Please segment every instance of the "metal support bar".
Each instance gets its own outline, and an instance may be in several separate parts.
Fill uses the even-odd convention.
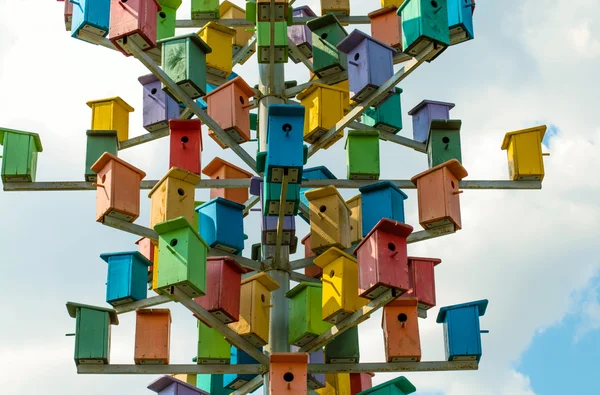
[[[375,130],[379,131],[381,139],[388,141],[411,148],[419,152],[426,153],[426,144],[418,142],[414,140],[395,134],[377,129],[371,126],[366,125],[358,122],[352,122],[347,126],[351,129],[358,130]]]
[[[281,263],[281,246],[283,238],[283,228],[285,216],[285,207],[288,185],[288,175],[284,173],[282,180],[281,194],[279,202],[279,209],[277,225],[276,241],[275,256],[274,258],[277,263]]]
[[[248,382],[238,389],[239,390],[234,391],[231,395],[245,395],[256,390],[257,389],[263,384],[263,376],[259,375]]]
[[[156,241],[158,240],[158,234],[152,229],[122,220],[108,216],[105,216],[102,223],[107,226],[120,230]]]
[[[313,277],[307,276],[303,274],[292,271],[290,273],[290,278],[291,280],[299,283],[302,282],[308,282],[321,283],[321,280]]]
[[[478,361],[454,361],[450,362],[444,361],[429,361],[427,362],[408,362],[386,363],[369,363],[347,364],[343,363],[333,364],[312,364],[308,365],[308,373],[357,373],[412,372],[450,371],[478,370]]]
[[[313,85],[313,84],[318,83],[329,85],[341,82],[348,79],[347,71],[343,71],[322,78],[313,80],[303,84],[300,84],[294,87],[289,88],[284,90],[284,96],[291,98],[295,97],[299,93]]]
[[[162,295],[159,295],[152,297],[141,300],[116,306],[115,307],[117,314],[121,314],[133,311],[140,309],[147,308],[171,302],[172,301],[169,297]]]
[[[256,24],[245,19],[196,19],[192,20],[176,20],[176,28],[201,28],[209,22],[214,21],[229,27],[254,27]],[[370,24],[370,19],[366,16],[336,16],[341,23],[348,24]],[[293,17],[293,25],[303,25],[315,18],[309,17]]]
[[[303,54],[291,40],[288,40],[288,45],[290,53],[294,58],[299,60],[307,67],[310,72],[314,71],[313,67],[313,63]]]
[[[134,374],[151,374],[155,375],[164,374],[261,374],[265,369],[262,365],[256,364],[208,365],[194,364],[184,365],[114,365],[110,364],[106,365],[90,365],[82,364],[77,366],[78,374],[111,374],[115,375]]]
[[[258,203],[260,202],[260,197],[258,196],[252,196],[246,201],[244,205],[245,207],[243,213],[243,215],[244,217],[249,214],[250,210]]]
[[[232,66],[234,66],[238,64],[243,60],[245,59],[248,54],[252,51],[253,47],[255,47],[257,41],[257,37],[255,33],[239,51],[233,56]]]
[[[143,134],[124,141],[118,142],[118,150],[120,151],[149,142],[162,138],[169,136],[170,132],[168,127],[167,127],[160,130]]]

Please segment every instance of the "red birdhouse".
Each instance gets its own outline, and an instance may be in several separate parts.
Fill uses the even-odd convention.
[[[156,47],[157,27],[157,14],[162,9],[157,0],[111,0],[109,34],[110,40],[118,50],[127,56],[131,56],[123,46],[127,39],[134,43],[145,52]]]
[[[372,378],[376,375],[373,373],[350,373],[350,395],[356,395],[361,392],[366,390],[372,388]]]
[[[175,167],[183,169],[199,175],[201,171],[201,162],[200,158],[202,149],[201,124],[200,120],[169,120],[170,136],[170,150],[169,169]]]
[[[312,251],[311,243],[310,239],[312,238],[310,233],[303,238],[301,242],[305,247],[305,258],[314,257],[317,255]],[[313,264],[304,269],[305,275],[316,278],[320,278],[322,275],[322,268]]]
[[[459,181],[466,177],[468,174],[464,167],[456,159],[452,159],[415,176],[410,181],[416,185],[418,193],[418,201],[419,221],[424,229],[430,229],[450,224],[454,224],[456,230],[461,229],[462,225],[461,220],[459,194],[463,192],[459,190]]]
[[[432,258],[408,257],[408,265],[411,289],[403,296],[414,297],[418,298],[418,306],[419,310],[427,310],[436,306],[436,297],[435,286],[434,267],[441,263],[441,259]]]
[[[418,319],[417,306],[418,302],[416,298],[400,298],[391,302],[384,306],[382,320],[382,326],[384,333],[384,339],[386,358],[387,362],[396,362],[421,361],[421,350],[418,323]]]
[[[361,297],[375,299],[389,289],[395,289],[401,292],[406,292],[410,287],[408,267],[406,240],[413,230],[412,226],[384,218],[378,222],[355,249],[354,253],[358,260],[359,278],[359,292]]]

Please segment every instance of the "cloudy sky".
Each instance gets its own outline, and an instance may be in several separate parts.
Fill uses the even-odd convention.
[[[505,132],[541,124],[551,125],[555,135],[547,141],[546,174],[543,191],[466,191],[462,196],[463,230],[451,236],[410,246],[410,254],[442,258],[436,277],[439,307],[485,298],[491,301],[481,326],[491,332],[483,340],[484,354],[478,372],[408,374],[420,394],[471,395],[596,394],[600,392],[595,376],[600,345],[600,266],[597,249],[600,226],[599,129],[597,121],[600,56],[600,13],[596,0],[524,0],[517,2],[478,2],[475,17],[476,40],[453,47],[432,63],[423,65],[403,83],[404,136],[412,136],[409,110],[424,98],[457,103],[450,117],[462,120],[463,162],[472,179],[507,179],[506,156],[499,148]],[[136,237],[96,224],[94,192],[9,192],[0,194],[2,273],[4,286],[0,332],[0,367],[4,393],[27,395],[44,393],[81,394],[146,394],[151,376],[77,376],[73,358],[73,336],[75,321],[68,316],[64,305],[68,300],[104,306],[106,267],[99,253],[133,250]],[[131,118],[131,136],[142,134],[141,88],[136,78],[148,72],[137,60],[71,38],[64,30],[61,2],[36,0],[0,1],[0,88],[0,126],[39,133],[45,147],[38,164],[39,181],[83,180],[86,129],[90,127],[91,113],[85,101],[119,95],[136,109]],[[407,179],[426,168],[426,156],[388,142],[382,145],[382,178]],[[172,305],[172,363],[190,363],[196,348],[196,320],[182,306]],[[147,172],[147,179],[159,179],[167,170],[167,140],[161,140],[122,152],[121,157]],[[129,313],[112,332],[112,363],[133,363],[134,315]],[[360,327],[362,361],[383,361],[383,343],[379,313]],[[442,327],[435,323],[436,308],[427,320],[420,320],[424,361],[444,359]],[[326,165],[340,178],[345,178],[345,154],[342,143],[311,158],[309,166]],[[204,134],[203,164],[218,156],[245,167],[230,151],[223,151]],[[246,220],[247,247],[258,240],[258,213]],[[303,82],[309,77],[302,65],[287,65],[285,79]],[[255,61],[234,69],[252,85],[258,81]],[[415,191],[408,191],[407,222],[418,228]],[[352,1],[352,15],[363,15],[379,6],[377,1]],[[149,222],[149,201],[143,193],[140,225]],[[189,0],[184,0],[178,18],[189,19]],[[297,1],[318,10],[318,0]],[[197,200],[207,199],[209,191],[197,190]],[[374,380],[380,383],[394,376],[378,374]],[[250,142],[244,146],[252,155],[257,148]],[[307,233],[307,225],[298,226],[300,237]],[[349,197],[357,192],[348,190],[343,193]]]

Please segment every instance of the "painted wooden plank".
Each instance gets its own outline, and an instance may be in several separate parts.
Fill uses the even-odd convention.
[[[171,302],[172,301],[169,297],[162,295],[158,295],[153,297],[147,298],[143,300],[138,301],[119,305],[115,307],[117,314],[121,314],[137,310],[138,309],[147,308]]]
[[[123,375],[140,374],[147,375],[151,374],[155,375],[162,374],[224,374],[228,373],[251,374],[261,374],[265,370],[263,366],[259,364],[233,365],[223,365],[225,364],[213,365],[183,364],[179,365],[107,365],[89,365],[83,364],[78,366],[78,374],[100,374]]]
[[[122,230],[126,232],[153,240],[158,241],[158,234],[153,230],[149,228],[145,227],[119,219],[109,216],[105,216],[102,223],[107,226],[117,229]]]
[[[176,28],[200,28],[212,21],[217,21],[224,26],[233,27],[254,27],[256,24],[245,19],[207,19],[185,20],[176,20]],[[336,16],[341,23],[346,24],[370,24],[370,20],[368,16]],[[315,18],[307,17],[293,17],[293,25],[302,25]]]

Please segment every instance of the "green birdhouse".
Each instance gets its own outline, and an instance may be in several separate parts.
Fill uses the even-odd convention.
[[[118,146],[117,131],[111,130],[89,130],[86,132],[87,138],[86,161],[84,177],[87,182],[97,182],[97,173],[90,169],[94,163],[106,152],[117,156]]]
[[[108,364],[110,355],[110,333],[111,325],[118,325],[118,318],[115,310],[71,302],[66,303],[67,311],[71,317],[76,319],[75,348],[74,358],[77,365],[82,364]]]
[[[197,364],[229,364],[231,355],[230,350],[230,345],[218,331],[205,325],[202,321],[198,320],[198,335]]]
[[[380,172],[379,138],[380,132],[375,130],[365,131],[356,131],[349,131],[345,146],[347,153],[347,178],[354,180],[378,180]]]
[[[275,63],[287,63],[288,59],[288,47],[287,22],[274,22],[274,59]],[[270,63],[270,43],[271,39],[270,22],[257,22],[257,34],[258,56],[258,63]]]
[[[325,346],[325,363],[359,363],[360,358],[358,326],[355,326],[339,335],[331,342]]]
[[[307,23],[308,28],[312,31],[313,63],[314,73],[320,78],[343,71],[347,69],[347,55],[336,48],[341,41],[349,35],[332,13],[312,20]]]
[[[177,9],[181,6],[182,0],[159,0],[159,3],[162,9],[159,11],[157,19],[157,40],[161,40],[175,36],[176,21],[176,17]]]
[[[4,183],[15,182],[34,182],[36,178],[37,162],[38,153],[43,150],[39,134],[3,128],[0,128],[0,141],[3,146],[1,177]]]
[[[358,393],[357,395],[407,395],[415,392],[416,390],[415,386],[407,379],[403,376],[401,376],[366,390]]]
[[[402,118],[401,95],[403,91],[401,88],[396,87],[393,95],[378,106],[369,108],[364,112],[363,119],[363,123],[379,130],[395,134],[403,129]]]
[[[286,297],[290,299],[289,339],[289,343],[296,346],[301,347],[305,345],[326,331],[331,328],[331,324],[322,320],[322,286],[320,283],[302,282],[287,293]]]
[[[220,19],[219,6],[219,0],[191,0],[191,13],[192,19]]]
[[[429,136],[427,142],[428,167],[432,168],[450,160],[455,159],[462,163],[460,136],[461,120],[431,120]]]
[[[434,48],[438,55],[450,45],[449,24],[447,0],[405,0],[396,13],[401,17],[402,25],[402,37],[404,53],[415,56],[425,49],[430,44],[434,44]]]

